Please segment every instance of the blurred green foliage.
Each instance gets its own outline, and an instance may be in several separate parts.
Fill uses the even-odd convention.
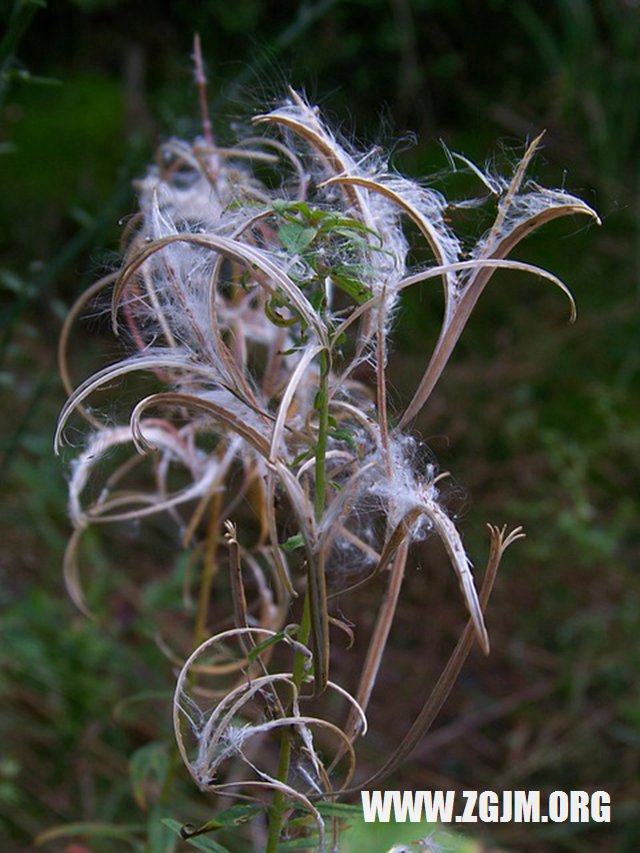
[[[538,702],[524,700],[506,714],[466,728],[458,738],[411,761],[399,787],[429,787],[426,777],[478,789],[508,787],[606,788],[614,801],[614,824],[596,829],[575,825],[555,829],[502,825],[484,833],[507,850],[635,850],[640,832],[640,751],[639,532],[640,432],[636,410],[640,391],[640,66],[637,61],[640,6],[624,0],[563,0],[545,5],[528,0],[324,0],[278,3],[259,0],[135,3],[124,0],[62,0],[54,4],[18,0],[6,4],[6,27],[0,42],[0,398],[3,423],[0,468],[3,529],[1,682],[5,699],[0,728],[6,748],[0,763],[0,815],[7,852],[31,849],[31,838],[49,827],[75,821],[139,825],[141,805],[159,834],[164,811],[156,812],[170,735],[167,708],[172,672],[152,639],[152,613],[178,599],[185,567],[158,536],[130,574],[126,551],[96,538],[86,544],[96,601],[107,595],[97,624],[75,614],[62,588],[60,563],[67,534],[65,479],[50,450],[50,436],[63,393],[55,377],[55,345],[62,317],[76,295],[111,263],[121,229],[117,220],[133,211],[132,177],[141,173],[160,136],[198,133],[197,98],[189,60],[193,31],[200,31],[209,72],[214,127],[281,97],[288,81],[306,90],[344,129],[384,143],[399,136],[393,158],[416,175],[447,167],[438,139],[480,163],[495,152],[494,139],[503,138],[503,157],[543,126],[549,130],[536,176],[544,184],[564,183],[598,208],[604,223],[600,232],[579,223],[554,226],[532,240],[520,256],[552,269],[572,287],[579,305],[578,324],[567,328],[560,299],[517,276],[495,277],[419,429],[456,482],[450,496],[452,511],[464,514],[469,550],[481,553],[484,520],[525,524],[529,538],[508,559],[488,617],[495,648],[489,661],[474,661],[444,713],[443,720],[470,719],[488,703],[551,678],[552,686]],[[458,628],[438,554],[427,550],[423,562],[430,570],[409,576],[403,647],[421,656],[427,674],[437,670],[438,657]],[[439,295],[425,288],[411,292],[400,320],[395,398],[405,403],[438,327]],[[399,662],[387,685],[398,700],[373,719],[374,729],[397,741],[413,705],[412,668]],[[183,785],[166,815],[196,822],[209,817],[208,805]],[[78,381],[92,369],[92,344],[82,344],[73,367]],[[97,853],[127,848],[118,841],[93,838],[86,845]],[[96,317],[87,326],[109,353],[116,349]],[[432,613],[436,594],[445,602],[430,618],[431,634],[425,638],[421,613]],[[136,849],[169,850],[171,833]],[[384,736],[371,749],[384,755]]]

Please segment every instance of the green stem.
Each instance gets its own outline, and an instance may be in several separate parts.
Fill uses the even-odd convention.
[[[321,519],[324,509],[326,485],[326,456],[329,422],[329,384],[328,379],[329,369],[327,353],[323,352],[320,358],[320,370],[321,376],[316,405],[318,412],[318,436],[316,445],[314,510],[316,521]],[[276,791],[272,805],[269,811],[269,826],[266,853],[276,853],[278,843],[287,807],[287,799],[283,791]],[[288,777],[292,750],[292,739],[290,730],[283,729],[281,737],[277,779],[285,784]],[[297,639],[302,645],[307,645],[311,630],[311,593],[309,585],[305,594],[302,617]],[[299,693],[302,683],[306,658],[302,653],[296,652],[294,656],[292,679],[295,690]]]
[[[269,827],[267,843],[265,853],[276,853],[278,843],[287,807],[287,799],[284,793],[278,790],[275,794],[273,802],[269,812]],[[288,777],[292,747],[291,732],[284,728],[281,735],[279,760],[276,779],[285,783]],[[302,617],[297,639],[301,644],[306,645],[309,637],[311,623],[310,616],[310,599],[308,591],[305,596]],[[300,652],[296,652],[294,656],[292,682],[299,693],[304,675],[305,656]]]
[[[326,456],[329,420],[329,412],[328,361],[327,354],[323,351],[320,356],[320,366],[321,376],[316,405],[318,410],[318,436],[316,448],[314,509],[316,521],[319,522],[323,514],[326,488]]]

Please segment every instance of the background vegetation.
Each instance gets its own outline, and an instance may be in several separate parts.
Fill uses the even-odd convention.
[[[169,735],[166,698],[172,683],[171,667],[153,639],[158,608],[169,622],[180,601],[181,565],[175,543],[157,526],[90,543],[91,594],[102,619],[91,624],[73,610],[61,581],[61,558],[68,533],[64,474],[51,452],[52,427],[64,396],[55,369],[55,349],[62,318],[76,295],[114,261],[122,217],[135,209],[131,179],[142,172],[162,136],[199,132],[197,100],[189,56],[193,31],[200,30],[209,70],[214,127],[273,101],[289,81],[307,91],[346,133],[385,143],[395,139],[397,166],[417,176],[448,167],[438,139],[475,161],[509,162],[526,138],[547,127],[544,155],[535,163],[541,184],[564,185],[598,209],[604,224],[599,230],[578,220],[546,227],[518,256],[550,268],[570,285],[578,301],[578,323],[567,327],[563,300],[526,280],[502,276],[484,296],[443,382],[416,426],[457,484],[450,497],[472,553],[484,552],[484,521],[524,525],[529,537],[506,558],[488,614],[493,650],[489,660],[473,657],[436,726],[390,788],[603,788],[612,794],[612,825],[490,826],[478,830],[505,850],[635,851],[640,833],[640,640],[639,508],[640,440],[637,400],[640,396],[640,64],[640,7],[629,0],[559,0],[548,5],[522,0],[327,0],[293,3],[256,0],[136,3],[123,0],[63,0],[55,4],[18,0],[2,7],[6,30],[0,45],[0,289],[2,548],[0,552],[2,616],[0,806],[4,850],[31,850],[34,835],[68,821],[143,822],[157,795],[149,767],[162,767]],[[462,625],[456,590],[439,549],[427,542],[422,572],[410,573],[378,691],[394,699],[372,707],[371,768],[401,738],[417,708],[415,666],[426,680],[435,674]],[[393,392],[405,404],[437,328],[440,304],[422,291],[406,303],[396,341],[402,357]],[[74,377],[88,375],[98,354],[117,352],[100,318],[93,318],[75,343]],[[141,775],[127,759],[148,742],[156,743]],[[186,786],[172,807],[177,819],[194,819]],[[114,840],[92,844],[96,851],[125,849]]]

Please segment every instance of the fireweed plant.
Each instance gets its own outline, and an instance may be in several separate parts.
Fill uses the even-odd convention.
[[[267,812],[267,853],[296,832],[295,811],[312,816],[308,845],[324,850],[328,826],[335,833],[336,796],[353,789],[357,739],[366,733],[366,714],[392,624],[412,543],[432,534],[442,539],[470,618],[441,676],[404,740],[365,786],[370,786],[398,767],[427,730],[445,700],[475,640],[486,654],[490,643],[483,616],[502,554],[523,532],[490,526],[490,553],[479,594],[459,531],[439,498],[442,475],[433,464],[422,464],[411,423],[428,401],[485,286],[498,269],[525,271],[554,284],[575,302],[564,284],[549,271],[507,258],[522,238],[552,219],[576,213],[598,218],[590,206],[563,191],[544,189],[524,176],[541,138],[533,140],[509,181],[458,159],[482,181],[484,198],[463,205],[493,204],[496,219],[470,251],[452,231],[449,214],[456,207],[435,190],[392,172],[380,150],[358,152],[334,136],[315,109],[293,90],[284,104],[253,119],[254,131],[228,149],[216,145],[207,120],[202,139],[166,142],[139,186],[139,212],[126,228],[123,265],[91,287],[71,310],[60,341],[61,372],[70,396],[60,415],[55,441],[59,448],[73,414],[85,419],[90,431],[70,470],[70,512],[74,527],[65,558],[64,574],[72,600],[87,613],[78,564],[79,539],[92,526],[162,515],[173,523],[199,569],[191,650],[173,650],[179,670],[172,708],[178,753],[199,789],[256,799],[245,815]],[[404,290],[439,281],[445,295],[440,336],[406,410],[394,417],[388,410],[386,378],[390,337]],[[66,352],[71,325],[88,304],[110,289],[113,330],[128,342],[129,354],[71,389]],[[338,603],[381,575],[386,585],[357,684],[344,686],[332,679],[332,644],[358,629],[342,617]],[[119,424],[89,406],[92,396],[131,374],[142,374],[148,390]],[[230,596],[226,618],[210,636],[208,617],[216,593]],[[429,247],[432,263],[411,263],[409,233]]]

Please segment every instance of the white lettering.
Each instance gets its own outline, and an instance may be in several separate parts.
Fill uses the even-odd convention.
[[[490,791],[484,791],[480,793],[478,800],[478,815],[481,821],[486,822],[499,822],[499,799],[497,793]]]
[[[452,821],[455,799],[455,791],[450,790],[446,791],[439,790],[437,791],[423,791],[424,815],[426,821],[430,823],[437,822],[447,823]]]
[[[384,791],[384,799],[380,790],[370,792],[362,790],[361,795],[364,822],[375,822],[376,820],[387,823],[390,820],[391,808],[393,802],[392,797],[388,795],[393,792]]]
[[[591,817],[594,822],[610,822],[611,819],[610,796],[606,791],[595,791],[591,797]]]
[[[553,791],[549,797],[549,818],[555,822],[563,822],[567,820],[569,812],[569,798],[565,791]]]
[[[589,795],[584,791],[570,791],[570,822],[589,822]]]
[[[477,791],[463,791],[462,794],[466,801],[465,807],[461,818],[461,822],[477,822],[477,816],[473,814],[477,799],[478,796]]]
[[[582,790],[554,791],[548,796],[548,814],[541,815],[541,791],[509,790],[500,793],[490,790],[481,792],[469,790],[461,791],[465,802],[463,812],[454,816],[456,792],[452,790],[404,791],[361,791],[363,819],[366,823],[376,822],[417,823],[424,821],[428,823],[475,823],[479,820],[486,823],[502,822],[529,823],[566,822],[587,823],[591,820],[598,823],[611,821],[611,799],[607,791],[596,791],[591,794]]]
[[[514,790],[513,795],[514,799],[513,808],[513,818],[514,822],[531,822],[536,823],[540,821],[540,791],[535,791]]]
[[[402,792],[396,791],[392,791],[393,799],[395,819],[398,822],[403,823],[407,822],[407,815],[409,815],[409,821],[413,823],[419,823],[421,820],[421,816],[423,801],[423,791],[406,791]]]
[[[502,801],[502,813],[500,818],[500,822],[510,822],[513,817],[513,791],[508,790],[503,792]]]

